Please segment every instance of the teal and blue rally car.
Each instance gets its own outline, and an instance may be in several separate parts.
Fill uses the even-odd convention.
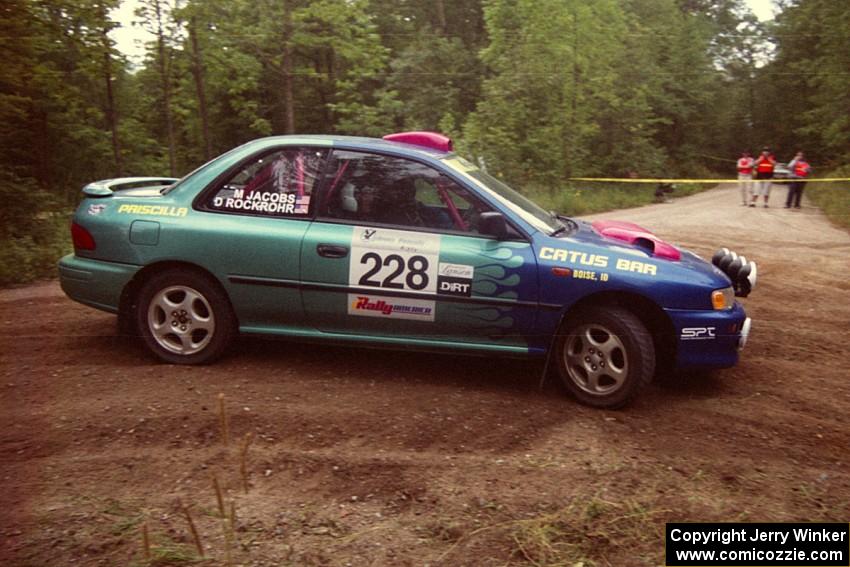
[[[58,262],[62,288],[71,299],[118,315],[122,328],[139,334],[154,355],[169,363],[206,364],[222,354],[237,333],[417,349],[545,357],[577,400],[600,408],[625,405],[657,373],[692,368],[720,368],[734,365],[749,333],[750,321],[735,296],[746,296],[756,283],[756,265],[724,248],[713,257],[713,265],[629,222],[575,220],[545,211],[490,174],[453,153],[451,139],[430,132],[406,132],[379,139],[335,136],[279,136],[252,141],[217,157],[172,185],[114,191],[104,182],[87,186],[71,227],[75,252]]]

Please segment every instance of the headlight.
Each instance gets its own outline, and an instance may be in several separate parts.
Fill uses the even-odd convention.
[[[728,287],[718,290],[714,290],[711,295],[712,305],[715,310],[723,310],[730,309],[733,307],[735,299],[735,293],[733,287]]]

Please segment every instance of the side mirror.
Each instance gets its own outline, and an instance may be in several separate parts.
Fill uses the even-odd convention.
[[[480,214],[478,225],[479,225],[479,231],[481,234],[493,236],[500,240],[508,237],[508,228],[503,214],[499,212],[484,212]]]

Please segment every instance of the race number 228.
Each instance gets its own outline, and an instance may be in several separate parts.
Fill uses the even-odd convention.
[[[416,291],[424,290],[429,287],[430,279],[428,272],[430,261],[423,255],[411,255],[406,258],[399,254],[391,253],[383,256],[377,252],[371,251],[361,255],[360,263],[366,267],[366,271],[359,277],[358,285],[390,289],[408,289]]]

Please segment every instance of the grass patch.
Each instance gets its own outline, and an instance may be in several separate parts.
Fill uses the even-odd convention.
[[[458,536],[439,538],[448,541],[455,540],[452,546],[439,558],[438,562],[475,553],[477,549],[503,549],[507,557],[505,565],[533,565],[541,567],[587,567],[607,565],[636,564],[658,565],[662,559],[665,523],[670,518],[671,510],[659,508],[655,500],[650,503],[636,499],[626,499],[613,502],[597,496],[577,496],[564,507],[522,519],[505,521],[478,528]]]
[[[123,516],[116,520],[111,529],[111,534],[115,536],[122,536],[136,532],[144,517],[141,514],[133,516]]]
[[[618,564],[625,558],[643,557],[651,564],[657,561],[659,542],[663,541],[664,521],[658,517],[668,511],[653,509],[637,501],[609,502],[596,497],[573,500],[568,506],[555,512],[516,522],[511,531],[513,559],[541,566]]]
[[[169,542],[163,545],[156,546],[152,548],[152,556],[150,566],[166,566],[178,564],[187,564],[199,562],[201,559],[194,550],[187,546],[174,544]]]
[[[619,209],[642,206],[656,202],[656,184],[592,183],[572,184],[556,190],[530,187],[523,191],[525,195],[547,210],[554,210],[569,216],[577,216]],[[694,194],[714,187],[716,185],[704,184],[676,184],[672,193],[668,193],[666,197],[674,199]]]
[[[138,557],[133,561],[128,564],[128,567],[169,567],[177,565],[184,565],[200,563],[210,564],[197,555],[195,551],[189,547],[172,543],[167,543],[163,545],[152,546],[151,551],[151,557],[149,561]]]
[[[431,522],[418,529],[419,535],[434,539],[441,541],[453,543],[459,541],[463,535],[463,526],[458,522],[448,519],[449,520]]]
[[[819,183],[815,181],[807,184],[804,194],[817,206],[821,209],[828,218],[839,227],[850,230],[850,182],[839,182]],[[850,167],[845,167],[823,175],[823,177],[850,177]]]

